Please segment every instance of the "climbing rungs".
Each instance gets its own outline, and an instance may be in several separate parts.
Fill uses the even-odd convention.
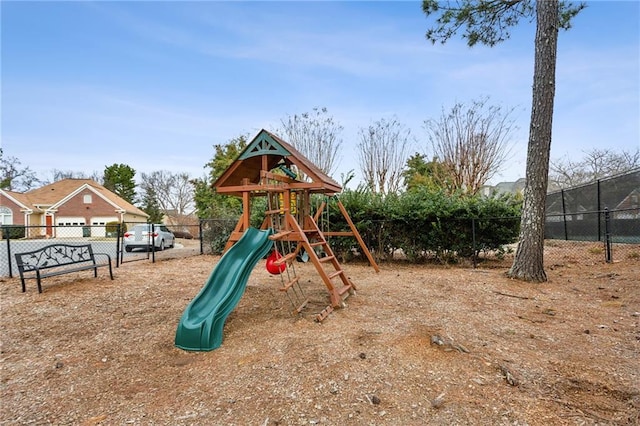
[[[329,274],[328,275],[329,279],[332,279],[338,276],[339,276],[345,272],[342,270],[340,270],[333,273]]]
[[[351,292],[353,289],[354,288],[350,285],[349,285],[342,287],[338,292],[338,294],[341,296],[348,292]]]
[[[316,322],[321,322],[335,309],[330,305],[328,306],[316,316]]]
[[[291,261],[296,258],[297,254],[295,251],[284,256],[280,257],[273,262],[274,266],[278,266]]]
[[[273,241],[278,240],[292,233],[294,231],[288,230],[284,231],[282,231],[275,234],[269,236],[269,239]]]
[[[280,288],[280,291],[286,291],[294,285],[299,281],[299,277],[295,277],[290,281]]]
[[[321,246],[326,244],[326,241],[318,241],[320,242],[316,242],[310,243],[310,246],[313,247]]]
[[[331,260],[335,259],[335,256],[327,256],[322,258],[321,259],[320,257],[319,262],[323,263],[333,261]]]

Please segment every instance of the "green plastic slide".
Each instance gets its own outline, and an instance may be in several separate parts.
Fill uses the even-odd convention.
[[[248,279],[257,262],[269,253],[274,243],[269,238],[273,230],[262,231],[254,228],[249,228],[244,232],[242,237],[223,255],[200,292],[187,306],[181,318],[176,331],[175,344],[179,348],[190,351],[209,351],[217,348],[222,344],[224,324],[228,316],[237,305],[245,290]]]

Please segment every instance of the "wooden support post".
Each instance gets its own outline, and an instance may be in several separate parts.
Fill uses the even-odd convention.
[[[361,248],[366,256],[368,258],[369,262],[376,272],[380,271],[378,266],[363,240],[354,224],[351,219],[346,209],[338,198],[338,206],[343,215],[350,227]]]
[[[243,194],[243,227],[244,229],[248,229],[250,225],[250,212],[251,208],[250,197],[250,192],[248,191],[244,191]],[[248,179],[244,179],[247,180],[248,182]]]

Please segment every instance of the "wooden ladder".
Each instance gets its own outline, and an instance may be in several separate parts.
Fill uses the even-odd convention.
[[[346,275],[339,262],[313,217],[307,216],[304,224],[306,229],[302,229],[297,221],[290,216],[290,225],[293,231],[298,233],[303,247],[314,265],[327,288],[330,295],[331,305],[320,314],[318,320],[322,320],[335,308],[345,307],[345,300],[350,295],[355,293],[356,287]],[[318,256],[318,248],[324,256]]]

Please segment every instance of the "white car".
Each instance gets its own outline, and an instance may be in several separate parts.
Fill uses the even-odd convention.
[[[126,252],[130,252],[134,249],[138,248],[148,250],[152,248],[152,245],[157,251],[161,251],[167,248],[173,248],[175,244],[175,236],[165,225],[157,224],[140,224],[134,226],[124,234],[123,244]]]

